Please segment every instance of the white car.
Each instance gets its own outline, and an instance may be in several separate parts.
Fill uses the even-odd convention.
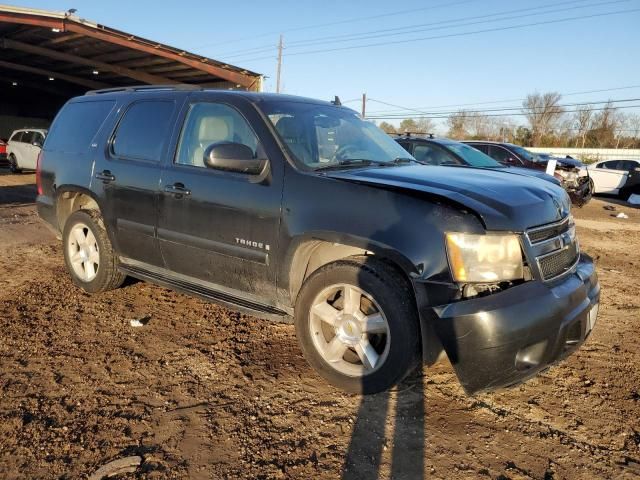
[[[595,193],[603,193],[619,195],[626,198],[629,194],[634,193],[640,188],[640,160],[603,160],[587,166],[589,175],[593,182]]]
[[[47,134],[47,129],[21,129],[13,132],[7,144],[7,156],[10,168],[13,173],[17,173],[25,169],[36,170],[37,159]]]

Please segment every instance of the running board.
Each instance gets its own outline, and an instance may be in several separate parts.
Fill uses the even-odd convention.
[[[121,259],[119,267],[122,271],[131,276],[136,278],[154,283],[189,294],[193,294],[215,303],[221,303],[234,308],[239,308],[247,311],[253,314],[259,313],[268,318],[289,316],[289,313],[277,307],[261,303],[206,286],[183,278],[179,278],[175,275],[156,268],[151,269],[137,264],[128,263],[127,259]]]

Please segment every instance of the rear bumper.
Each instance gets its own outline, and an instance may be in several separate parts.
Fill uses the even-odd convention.
[[[557,283],[548,284],[538,281],[532,281],[492,295],[431,308],[435,330],[466,392],[471,393],[514,385],[524,381],[555,362],[569,355],[579,347],[588,336],[595,321],[600,293],[600,288],[592,259],[583,254],[575,272]]]

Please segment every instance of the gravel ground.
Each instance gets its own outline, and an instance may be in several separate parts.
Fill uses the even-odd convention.
[[[495,479],[636,478],[640,476],[640,346],[638,335],[640,320],[640,210],[603,198],[575,211],[582,248],[596,258],[602,287],[602,303],[599,320],[589,341],[570,359],[517,388],[468,398],[458,385],[450,365],[445,361],[417,373],[393,392],[363,398],[343,393],[326,384],[304,363],[291,325],[266,322],[150,284],[132,281],[115,291],[90,297],[73,286],[63,266],[60,245],[35,214],[33,175],[0,175],[0,466],[0,479],[86,478],[110,461],[136,454],[144,460],[136,471],[116,478],[191,479],[234,478],[348,479],[489,478]],[[629,219],[612,218],[619,210],[629,214]],[[143,327],[131,327],[130,320],[142,320]],[[616,213],[602,208],[614,204]]]

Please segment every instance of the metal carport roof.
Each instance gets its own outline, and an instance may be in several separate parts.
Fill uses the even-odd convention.
[[[45,11],[4,5],[0,5],[0,85],[9,86],[16,84],[51,94],[58,94],[68,97],[89,89],[145,84],[179,84],[183,83],[211,87],[260,90],[262,79],[260,74],[89,21],[69,13]]]

